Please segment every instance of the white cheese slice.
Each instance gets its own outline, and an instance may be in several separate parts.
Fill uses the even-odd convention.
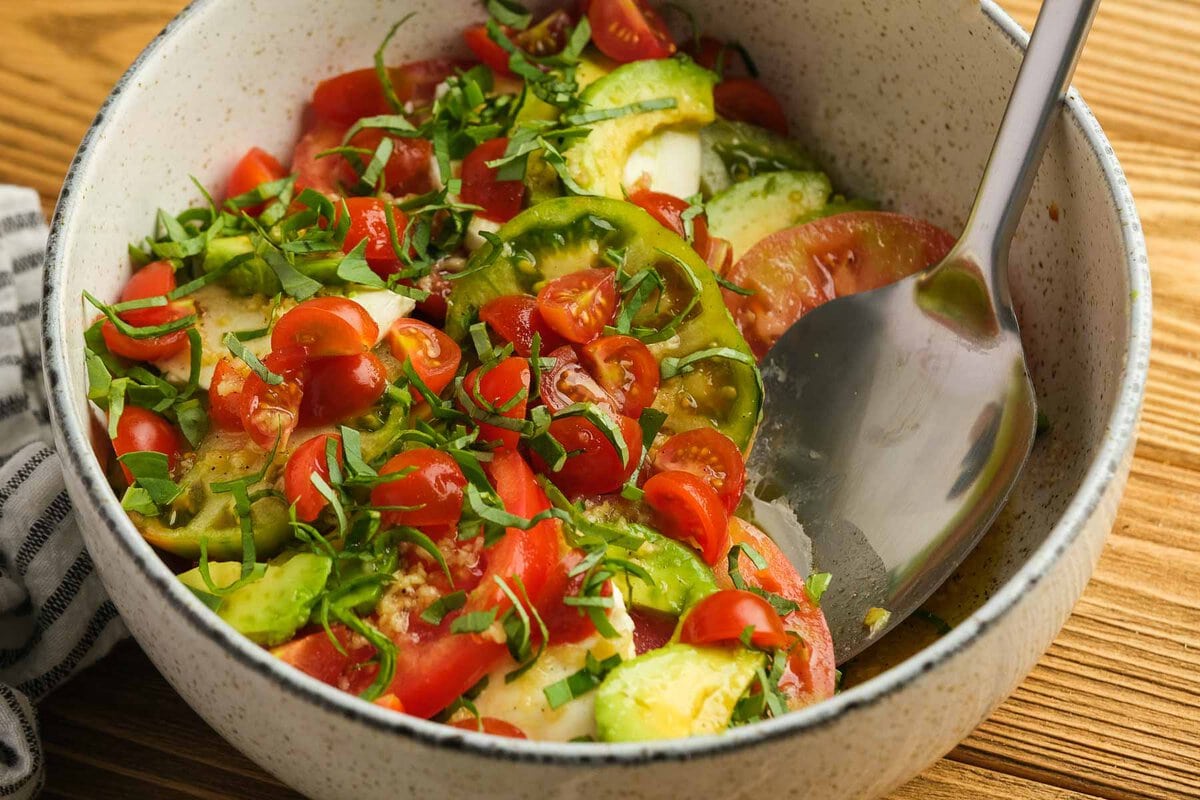
[[[648,138],[632,151],[624,167],[623,182],[626,187],[631,187],[647,181],[650,189],[685,199],[699,193],[701,164],[701,140],[698,132],[665,129]]]
[[[496,233],[503,224],[482,218],[476,214],[471,217],[467,227],[464,242],[469,251],[473,252],[483,246],[486,242],[480,232]]]
[[[505,674],[513,669],[511,662],[489,674],[486,688],[474,702],[481,716],[500,719],[517,726],[532,740],[566,741],[583,736],[595,736],[594,691],[572,700],[556,709],[551,709],[542,689],[584,668],[589,650],[598,661],[618,653],[624,661],[636,655],[633,637],[634,625],[626,610],[620,591],[614,587],[613,595],[614,603],[609,619],[618,634],[617,638],[607,639],[597,633],[579,642],[549,646],[531,669],[510,683],[505,684]]]

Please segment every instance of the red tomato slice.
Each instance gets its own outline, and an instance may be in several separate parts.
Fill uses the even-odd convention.
[[[426,192],[431,189],[430,160],[432,156],[432,144],[429,140],[417,137],[391,137],[393,152],[384,168],[384,189],[396,196]],[[356,133],[347,145],[373,152],[377,149],[386,135],[382,130],[368,128]],[[338,156],[337,178],[347,187],[354,187],[359,182],[359,171],[354,168],[348,158]],[[371,156],[362,156],[364,165]],[[403,226],[398,231],[403,235]]]
[[[753,646],[764,649],[786,648],[792,643],[779,616],[767,600],[749,591],[730,589],[719,591],[704,598],[689,610],[680,628],[680,642],[697,645],[737,643],[746,627],[753,628],[749,641]]]
[[[343,356],[331,356],[309,360],[300,409],[300,417],[305,424],[314,425],[336,424],[364,414],[380,399],[388,384],[385,366],[374,353],[366,352]]]
[[[401,103],[411,102],[416,106],[432,103],[435,96],[437,86],[452,75],[468,69],[474,65],[473,61],[462,59],[435,58],[406,63],[398,67],[390,67],[389,71],[393,86]]]
[[[747,585],[778,594],[798,604],[799,609],[786,615],[783,620],[785,629],[798,633],[803,638],[803,646],[796,647],[789,659],[789,668],[779,686],[788,695],[791,708],[797,708],[832,696],[836,685],[836,665],[832,640],[823,614],[808,595],[804,582],[791,563],[769,536],[743,520],[735,517],[730,519],[729,533],[733,544],[749,544],[768,562],[765,570],[757,570],[748,557],[742,554],[739,561],[739,571]],[[733,588],[726,561],[722,559],[715,567],[718,585],[724,588]]]
[[[384,510],[383,515],[385,523],[428,529],[455,526],[461,517],[466,480],[457,463],[446,453],[429,448],[415,448],[401,453],[391,458],[380,471],[381,475],[405,472],[404,477],[378,484],[371,492],[371,503],[376,506],[405,506],[405,510]]]
[[[312,522],[329,502],[317,489],[312,480],[315,474],[328,483],[330,476],[327,454],[327,442],[331,440],[336,443],[336,459],[339,466],[343,463],[341,437],[335,434],[321,434],[305,442],[293,451],[287,462],[284,473],[284,492],[288,502],[295,505],[297,519],[304,522]]]
[[[333,155],[318,157],[321,153],[340,146],[350,124],[319,122],[304,132],[293,149],[291,172],[296,174],[295,188],[298,195],[305,187],[327,195],[339,194],[339,182],[345,162],[341,156]]]
[[[178,331],[152,338],[136,339],[121,333],[111,321],[106,320],[101,326],[101,333],[109,350],[122,357],[143,361],[155,361],[173,356],[189,347],[186,331]],[[174,269],[169,261],[157,261],[143,267],[133,274],[119,295],[119,303],[163,296],[176,288]],[[177,301],[167,305],[121,312],[120,318],[134,327],[148,327],[170,323],[187,316],[195,310],[191,301]]]
[[[704,480],[716,491],[727,511],[732,514],[741,500],[745,485],[745,464],[741,452],[735,443],[725,435],[711,428],[700,428],[673,435],[653,456],[653,467],[657,472],[681,471],[690,473]]]
[[[344,73],[322,81],[317,86],[312,97],[312,111],[319,121],[349,126],[362,117],[395,113],[386,98],[382,85],[374,68],[365,68]],[[424,104],[432,100],[435,86],[458,69],[470,66],[468,62],[446,59],[431,59],[389,68],[389,77],[400,103]]]
[[[531,371],[527,359],[513,356],[483,372],[478,368],[467,375],[463,385],[466,391],[476,404],[485,409],[489,407],[498,409],[508,406],[507,410],[500,412],[502,416],[516,420],[524,419],[527,410]],[[479,442],[499,441],[506,446],[515,449],[519,441],[519,432],[481,421]],[[526,396],[514,401],[522,391]]]
[[[372,197],[354,197],[344,199],[350,220],[350,225],[343,243],[343,252],[349,253],[365,239],[366,243],[364,256],[373,270],[383,278],[401,268],[401,259],[392,246],[384,200]],[[397,242],[401,241],[408,223],[407,217],[403,211],[393,206],[392,210],[397,232]],[[337,214],[341,214],[340,205]]]
[[[495,222],[504,223],[516,216],[521,210],[525,193],[525,186],[523,180],[497,180],[498,169],[488,166],[488,162],[502,157],[508,145],[508,138],[497,138],[483,142],[467,155],[463,162],[461,170],[462,187],[461,198],[464,203],[481,206],[483,210],[476,212],[480,217]]]
[[[267,369],[283,378],[282,384],[269,384],[252,371],[247,375],[242,392],[242,415],[244,427],[251,440],[267,451],[278,442],[280,447],[284,447],[299,422],[307,356],[302,348],[290,348],[271,352],[262,360]]]
[[[748,77],[727,77],[715,86],[713,94],[715,109],[718,115],[726,119],[751,123],[775,132],[782,136],[787,136],[788,132],[787,116],[777,98],[758,80]]]
[[[728,515],[721,500],[709,484],[691,473],[680,471],[659,472],[647,480],[643,488],[645,501],[654,511],[664,534],[674,539],[692,544],[710,566],[718,563],[728,551]]]
[[[376,671],[373,667],[364,667],[365,662],[374,655],[374,648],[368,644],[354,644],[358,639],[343,625],[335,624],[331,626],[341,648],[334,644],[323,629],[299,636],[291,641],[274,648],[270,652],[278,659],[327,684],[353,694],[359,694],[373,681]]]
[[[638,60],[664,58],[674,54],[676,47],[661,18],[642,0],[589,0],[587,14],[592,30],[593,41],[601,52],[619,62],[624,63]]]
[[[387,338],[392,355],[402,363],[411,363],[416,374],[433,393],[439,394],[452,382],[461,361],[461,349],[448,335],[441,330],[421,321],[409,318],[404,318],[397,321],[388,332]]]
[[[582,344],[590,341],[600,335],[604,327],[611,322],[616,311],[617,299],[614,269],[594,268],[570,273],[550,281],[540,291],[537,298],[537,308],[543,319],[550,328],[569,341]]]
[[[123,410],[117,424],[116,436],[113,440],[113,447],[117,457],[136,452],[158,452],[166,455],[168,459],[168,467],[173,470],[184,447],[183,439],[173,424],[160,415],[139,406],[127,405]],[[127,481],[133,482],[133,475],[125,465],[120,465]]]
[[[607,494],[617,491],[628,479],[640,461],[642,452],[641,429],[636,421],[618,414],[617,420],[629,454],[628,461],[623,464],[617,451],[597,427],[582,417],[563,417],[550,422],[549,432],[569,453],[562,468],[555,473],[536,453],[532,458],[540,471],[571,499],[586,496]]]
[[[465,719],[449,723],[450,726],[464,730],[473,731],[510,738],[527,739],[525,733],[518,727],[502,720],[490,717],[483,717],[479,719]]]
[[[636,419],[644,409],[652,404],[657,394],[660,382],[660,372],[658,362],[647,346],[639,340],[629,336],[616,335],[601,337],[584,346],[582,356],[591,374],[609,397],[615,402],[620,413]]]
[[[240,431],[244,429],[242,414],[244,406],[242,392],[247,372],[238,366],[231,357],[223,357],[217,362],[208,392],[209,402],[209,415],[215,429],[229,431]]]
[[[452,634],[413,646],[401,647],[398,655],[394,678],[390,688],[408,714],[427,719],[437,714],[478,682],[508,656],[507,645],[479,634]]]
[[[509,55],[502,47],[489,37],[486,25],[478,24],[466,28],[463,32],[463,38],[466,45],[478,59],[498,74],[506,76],[513,75],[508,66],[509,62]],[[512,29],[502,25],[505,35],[511,39]]]
[[[344,297],[329,296],[309,299],[290,309],[279,318],[272,331],[271,341],[272,349],[303,348],[310,358],[359,354],[371,348],[379,337],[378,325],[359,303]]]
[[[526,295],[509,295],[491,299],[479,311],[480,320],[488,324],[501,337],[514,345],[514,353],[527,358],[532,354],[532,340],[535,333],[539,335],[541,340],[540,353],[544,355],[565,344],[561,337],[545,323],[537,309],[537,299]]]
[[[754,292],[747,297],[724,291],[726,303],[745,338],[760,359],[794,322],[810,310],[834,298],[884,286],[938,262],[954,244],[954,236],[928,223],[899,214],[867,211],[847,213],[820,219],[773,234],[760,241],[733,266],[727,277],[732,282]]]
[[[258,147],[252,147],[242,158],[234,168],[227,183],[226,190],[226,198],[232,198],[253,190],[262,184],[285,177],[288,173],[275,157]],[[253,216],[260,214],[265,207],[264,203],[242,208],[244,212]]]
[[[570,345],[565,345],[550,352],[547,357],[553,359],[553,366],[542,371],[539,390],[543,404],[552,412],[557,412],[575,403],[586,402],[594,403],[615,412],[619,410],[619,405],[580,362],[578,354]]]

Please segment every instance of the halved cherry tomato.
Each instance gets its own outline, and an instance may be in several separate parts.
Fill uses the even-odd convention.
[[[674,539],[692,544],[701,554],[706,563],[714,565],[724,558],[728,547],[728,514],[719,496],[707,482],[687,472],[679,471],[658,472],[647,480],[643,488],[645,501],[654,511],[664,533]]]
[[[792,650],[787,671],[779,685],[788,697],[790,707],[795,708],[833,696],[836,683],[836,666],[833,644],[825,617],[809,596],[803,580],[795,568],[770,537],[750,524],[733,516],[730,520],[729,533],[733,544],[749,544],[768,562],[765,569],[759,571],[745,554],[740,555],[739,572],[747,585],[780,595],[796,603],[799,608],[783,616],[784,628],[799,634],[804,644]],[[734,588],[729,573],[726,559],[722,559],[714,568],[719,587]]]
[[[664,58],[674,54],[676,47],[662,19],[642,0],[589,0],[587,14],[592,30],[593,41],[601,52],[619,62],[624,63],[638,60]]]
[[[498,169],[488,166],[488,162],[502,157],[508,145],[508,138],[496,138],[484,142],[471,151],[463,161],[461,171],[462,187],[461,198],[464,203],[481,206],[482,210],[474,213],[487,220],[502,223],[509,221],[520,212],[525,194],[525,186],[523,180],[497,180]]]
[[[403,506],[404,510],[391,509],[383,511],[384,521],[390,524],[440,530],[456,525],[461,517],[466,480],[456,461],[446,453],[430,448],[415,448],[401,453],[389,459],[379,471],[381,475],[405,472],[405,476],[378,484],[371,491],[371,503],[376,506]]]
[[[628,479],[640,461],[642,452],[641,429],[636,421],[621,415],[615,416],[628,452],[628,460],[623,464],[618,452],[599,429],[589,421],[581,417],[562,417],[551,422],[549,432],[569,453],[562,468],[555,473],[535,452],[533,459],[539,470],[570,498],[611,493],[617,491]]]
[[[730,77],[724,79],[714,87],[713,97],[715,109],[718,115],[726,119],[751,123],[775,132],[782,136],[788,136],[788,120],[777,98],[759,80],[749,77]]]
[[[383,169],[384,189],[396,196],[414,193],[423,193],[431,189],[430,160],[433,152],[430,140],[418,137],[390,137],[392,144],[392,153]],[[373,152],[377,149],[386,135],[381,129],[366,128],[360,131],[351,138],[347,145]],[[354,187],[358,182],[361,169],[355,169],[349,158],[339,156],[338,178],[346,187]],[[361,156],[364,165],[371,156]],[[398,227],[399,235],[403,236],[403,227]]]
[[[105,320],[101,328],[101,333],[109,350],[118,355],[135,360],[154,361],[170,357],[189,347],[186,331],[182,330],[151,338],[137,339],[121,333],[111,321]],[[177,287],[173,266],[167,261],[157,261],[143,267],[133,274],[121,291],[119,303],[166,295]],[[136,327],[148,327],[170,323],[194,313],[193,302],[184,300],[161,306],[126,311],[118,314],[122,320]]]
[[[374,345],[379,336],[378,325],[360,304],[346,297],[328,296],[309,299],[290,309],[279,318],[272,331],[271,341],[272,349],[302,348],[312,358],[362,353]]]
[[[387,100],[375,69],[365,68],[344,73],[322,81],[317,86],[312,97],[312,111],[318,120],[349,126],[362,117],[395,113]],[[423,104],[432,100],[435,87],[458,69],[469,66],[469,62],[447,59],[431,59],[389,68],[389,78],[399,101]]]
[[[375,272],[384,277],[399,269],[401,260],[392,245],[384,200],[372,197],[354,197],[345,199],[350,225],[343,243],[343,251],[348,254],[365,239],[366,243],[364,257]],[[407,217],[403,211],[393,206],[392,210],[397,232],[397,241],[401,241],[408,223]]]
[[[326,195],[336,195],[339,191],[339,182],[345,168],[345,160],[339,155],[319,155],[340,146],[350,124],[320,121],[304,131],[294,147],[290,171],[296,175],[295,187],[297,194],[304,189],[309,188]]]
[[[573,20],[565,10],[559,9],[550,13],[536,24],[523,31],[517,31],[507,26],[500,26],[505,35],[517,48],[533,56],[544,57],[560,52],[566,43]],[[481,24],[467,27],[463,33],[464,40],[469,49],[487,66],[501,75],[511,76],[508,53],[488,35],[486,25]]]
[[[466,375],[464,387],[469,397],[484,410],[491,408],[497,409],[502,416],[516,420],[524,419],[527,410],[531,371],[528,360],[513,355],[484,372],[479,368]],[[479,442],[499,441],[511,448],[516,448],[519,441],[519,432],[480,421]],[[516,399],[523,391],[525,396]]]
[[[368,411],[381,397],[388,383],[385,366],[373,352],[366,352],[343,356],[332,356],[309,360],[300,409],[301,420],[306,424],[319,425],[338,423],[358,416]]]
[[[660,384],[660,372],[658,362],[647,346],[636,338],[622,335],[602,336],[583,347],[582,357],[590,373],[616,405],[619,412],[629,417],[637,418],[644,409],[653,403]]]
[[[323,682],[353,694],[359,694],[372,682],[377,671],[373,666],[364,663],[374,655],[375,649],[343,625],[335,624],[330,627],[337,640],[336,645],[324,630],[318,629],[314,632],[301,635],[291,641],[274,648],[270,651],[276,658]]]
[[[244,427],[242,418],[243,404],[242,391],[246,376],[245,370],[239,369],[238,364],[228,357],[223,357],[217,362],[208,392],[209,402],[209,415],[215,428],[219,430],[232,431],[242,431]]]
[[[226,198],[232,198],[253,190],[262,184],[285,177],[288,173],[275,157],[258,147],[252,147],[242,158],[234,168],[227,183],[226,190]],[[257,216],[265,206],[264,202],[241,209],[251,216]]]
[[[461,348],[443,331],[428,324],[411,318],[403,318],[395,322],[387,334],[388,343],[393,356],[402,363],[410,363],[420,379],[433,393],[438,394],[452,381],[461,361]]]
[[[299,423],[302,398],[304,390],[307,355],[302,348],[288,348],[283,350],[274,350],[263,359],[263,363],[271,372],[283,378],[281,383],[269,384],[253,371],[246,378],[242,392],[242,415],[244,427],[251,440],[267,451],[278,442],[280,447],[285,447],[292,432]]]
[[[506,295],[489,300],[480,310],[478,317],[504,339],[514,345],[514,353],[528,358],[532,352],[532,342],[534,334],[540,335],[540,353],[544,355],[566,343],[545,323],[537,309],[537,299],[527,295]]]
[[[123,410],[117,424],[116,436],[113,440],[113,447],[117,457],[136,452],[157,452],[167,455],[169,469],[174,468],[184,447],[183,439],[175,426],[162,416],[140,406],[128,405]],[[127,481],[133,482],[133,475],[125,465],[120,464]]]
[[[725,291],[725,300],[734,320],[759,359],[801,315],[833,298],[864,291],[892,283],[939,261],[954,244],[954,236],[922,220],[894,213],[865,211],[840,214],[774,233],[756,244],[735,264],[727,276],[730,281],[754,292],[746,297]]]
[[[766,599],[748,591],[730,589],[716,592],[702,599],[689,610],[680,628],[680,642],[701,645],[738,642],[746,628],[753,628],[750,638],[751,645],[764,649],[787,648],[791,641],[778,614]]]
[[[509,54],[489,36],[486,24],[477,24],[466,28],[463,32],[463,38],[466,45],[478,59],[498,74],[508,76],[512,75],[509,66]],[[511,39],[512,30],[506,26],[501,26],[507,36]]]
[[[740,450],[731,439],[715,429],[705,427],[679,433],[669,438],[653,457],[653,467],[657,472],[681,471],[690,473],[706,481],[716,491],[727,511],[732,514],[741,500],[745,484],[745,463]]]
[[[540,291],[537,298],[538,311],[548,326],[569,341],[584,344],[600,335],[603,329],[612,319],[616,311],[617,299],[614,269],[594,268],[569,273],[548,282]]]
[[[527,739],[525,733],[518,727],[500,719],[489,717],[483,717],[479,719],[465,719],[449,723],[451,727],[472,731],[476,731],[488,734],[510,738]]]
[[[593,403],[614,411],[619,411],[619,405],[581,363],[578,354],[570,345],[565,345],[550,352],[547,357],[553,359],[553,366],[542,371],[539,391],[543,404],[553,413],[575,403]]]
[[[335,434],[321,434],[310,439],[295,449],[288,459],[284,473],[284,492],[288,502],[295,505],[297,519],[304,522],[313,522],[328,503],[326,497],[319,492],[312,479],[315,474],[328,483],[330,472],[327,455],[327,441],[335,441],[336,462],[340,465],[344,462],[340,436]]]
[[[640,189],[630,196],[629,200],[644,209],[662,225],[682,238],[686,238],[686,228],[683,215],[691,206],[687,201],[666,193],[657,192],[647,189]],[[732,249],[727,240],[711,236],[709,231],[705,214],[701,213],[692,218],[692,247],[706,262],[713,271],[722,274],[732,260]]]

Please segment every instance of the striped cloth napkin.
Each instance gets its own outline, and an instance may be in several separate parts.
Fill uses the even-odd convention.
[[[78,530],[53,446],[41,372],[40,331],[41,277],[47,230],[36,191],[0,184],[0,798],[36,797],[45,777],[34,704],[76,672],[104,654],[127,633],[99,579]]]

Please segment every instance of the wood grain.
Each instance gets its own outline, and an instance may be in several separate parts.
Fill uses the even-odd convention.
[[[1075,81],[1113,140],[1137,200],[1147,236],[1154,283],[1155,331],[1143,426],[1127,494],[1116,527],[1086,594],[1057,641],[1014,696],[947,758],[894,794],[892,800],[995,798],[1042,800],[1200,798],[1200,315],[1200,98],[1200,3],[1195,0],[1104,0]],[[49,699],[42,708],[51,798],[296,798],[225,744],[177,697],[130,642]],[[137,52],[183,4],[178,0],[8,0],[0,4],[0,87],[0,181],[34,185],[50,212],[70,158],[101,100]],[[1007,6],[1027,29],[1032,25],[1040,0],[1007,0]]]

